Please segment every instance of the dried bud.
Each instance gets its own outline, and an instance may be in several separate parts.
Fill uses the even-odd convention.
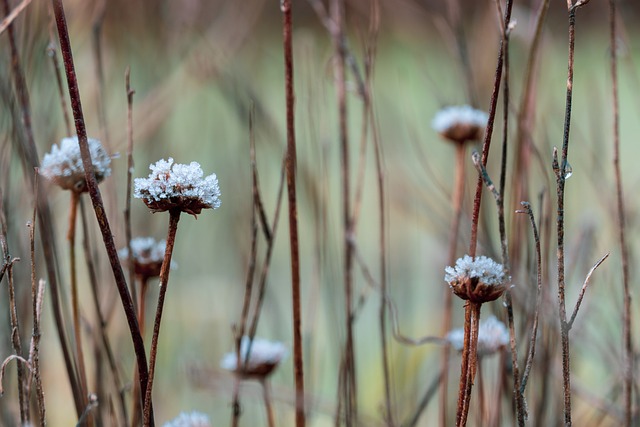
[[[134,271],[137,276],[146,278],[159,277],[161,268],[163,262],[166,246],[166,240],[157,241],[152,237],[138,237],[131,240],[131,245],[133,265]],[[119,258],[125,261],[129,259],[128,248],[124,247],[118,251]],[[171,260],[171,269],[176,268],[176,264]]]
[[[60,146],[53,144],[50,153],[45,154],[39,170],[40,174],[57,185],[64,189],[73,191],[79,193],[86,192],[88,189],[86,184],[85,173],[83,165],[77,136],[63,138],[60,142]],[[102,146],[99,140],[88,137],[88,143],[96,181],[99,183],[111,174],[111,158]]]
[[[468,141],[478,140],[482,138],[488,119],[488,115],[484,112],[473,108],[467,105],[462,106],[453,106],[447,107],[439,111],[435,116],[432,122],[432,127],[446,139],[456,143],[462,144]]]
[[[478,342],[477,353],[479,357],[493,354],[497,352],[508,344],[510,340],[509,333],[505,325],[492,315],[485,320],[480,321],[478,332]],[[464,344],[464,329],[460,328],[451,331],[447,334],[446,339],[456,351],[462,351]]]
[[[202,169],[196,161],[188,165],[182,164],[174,164],[173,158],[163,159],[154,164],[150,165],[151,173],[148,178],[136,178],[134,184],[134,197],[142,198],[146,205],[154,212],[159,212],[176,209],[195,216],[200,213],[202,209],[217,209],[220,205],[220,191],[216,175],[212,174],[204,178]]]
[[[234,372],[245,377],[263,378],[270,374],[284,358],[288,357],[288,351],[284,344],[277,342],[272,342],[264,339],[254,338],[249,356],[247,361],[247,353],[249,345],[249,337],[243,336],[241,342],[240,354],[243,365],[239,370],[237,364],[238,358],[235,352],[225,354],[220,364],[223,369]]]
[[[171,421],[164,424],[163,427],[211,427],[212,425],[208,416],[202,413],[197,412],[185,413],[183,412],[177,417]]]
[[[455,267],[445,267],[445,281],[448,283],[455,294],[462,299],[477,303],[482,303],[495,300],[502,295],[506,288],[506,279],[503,266],[497,263],[488,257],[480,256],[475,258],[465,255],[464,257],[457,260]]]

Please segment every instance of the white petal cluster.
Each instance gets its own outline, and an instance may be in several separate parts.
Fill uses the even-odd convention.
[[[189,413],[182,412],[178,417],[164,424],[163,427],[213,427],[208,416],[202,413],[197,412],[193,412]]]
[[[130,244],[133,256],[136,262],[143,263],[150,263],[161,262],[163,261],[166,245],[166,240],[157,241],[152,237],[137,237],[132,239]],[[118,255],[122,259],[128,258],[128,248],[124,247],[118,251]]]
[[[473,258],[467,255],[457,260],[455,267],[449,266],[445,268],[445,275],[444,280],[449,283],[463,282],[467,278],[478,278],[479,281],[487,285],[502,285],[505,281],[505,273],[502,265],[485,256],[480,256]]]
[[[184,164],[175,164],[172,157],[167,160],[162,159],[150,166],[151,173],[148,178],[135,178],[134,183],[134,197],[141,198],[157,202],[174,198],[181,198],[198,200],[209,208],[217,209],[220,205],[220,191],[216,174],[211,174],[203,179],[204,174],[198,162],[192,162],[188,165]]]
[[[246,357],[249,344],[249,337],[244,336],[241,341],[241,347],[240,351],[241,357],[246,364],[246,371],[252,371],[263,365],[276,365],[288,356],[289,352],[285,345],[280,342],[274,342],[264,339],[254,338],[249,356],[248,363]],[[237,371],[237,354],[234,352],[224,354],[220,364],[221,368],[230,371]]]
[[[467,105],[461,106],[449,106],[437,112],[432,121],[432,125],[433,129],[440,133],[442,133],[455,126],[464,125],[469,126],[486,127],[488,120],[488,116],[485,112],[473,108]]]
[[[501,348],[509,344],[510,338],[509,333],[505,325],[493,315],[480,322],[478,333],[478,345],[477,350],[478,356],[483,356],[495,353]],[[464,344],[464,329],[460,328],[451,331],[447,334],[446,339],[455,350],[462,351]]]
[[[53,144],[50,153],[45,154],[40,167],[40,173],[46,178],[57,183],[64,181],[79,179],[83,179],[84,174],[84,170],[77,136],[63,138],[59,145]],[[88,138],[88,144],[96,178],[99,181],[111,174],[111,159],[98,139]]]

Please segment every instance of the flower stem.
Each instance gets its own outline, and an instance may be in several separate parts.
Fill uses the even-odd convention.
[[[456,419],[456,427],[462,427],[466,426],[472,389],[477,367],[477,348],[481,303],[466,302],[465,309],[464,344],[462,358],[460,385],[458,400],[458,407]]]
[[[148,276],[140,276],[140,289],[138,305],[138,322],[141,335],[144,340],[145,326],[146,293],[148,286]],[[131,427],[137,427],[140,423],[142,405],[140,393],[140,385],[138,381],[137,371],[134,375],[135,379],[133,385],[133,390],[132,394],[133,398]],[[129,252],[130,255],[133,252]],[[131,262],[129,265],[133,265]],[[132,266],[131,270],[133,270]]]
[[[160,275],[160,290],[154,325],[153,335],[150,352],[148,379],[144,403],[144,410],[143,425],[148,426],[151,419],[151,413],[152,391],[154,377],[158,343],[162,314],[169,276],[171,259],[173,250],[178,223],[181,211],[178,209],[169,210],[170,216],[169,227],[166,242],[166,248]]]
[[[84,356],[82,346],[82,334],[80,320],[78,294],[75,242],[77,215],[80,193],[71,190],[71,195],[69,217],[69,222],[67,238],[69,246],[70,273],[72,311],[74,332],[74,336],[76,351],[76,359],[78,375],[83,402],[84,407],[88,403],[86,399],[88,387],[87,386],[86,371],[84,361]]]

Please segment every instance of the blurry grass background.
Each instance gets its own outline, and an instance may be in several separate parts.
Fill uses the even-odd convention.
[[[211,416],[214,425],[224,425],[230,419],[232,378],[217,367],[222,354],[232,349],[231,325],[239,319],[250,244],[251,193],[248,119],[251,103],[255,104],[257,156],[262,189],[270,219],[273,215],[284,147],[285,123],[281,20],[278,1],[188,0],[179,1],[65,1],[88,132],[122,155],[113,162],[113,176],[101,186],[118,246],[125,246],[123,220],[126,174],[126,99],[123,70],[129,65],[134,96],[135,177],[147,176],[147,165],[168,156],[183,164],[198,160],[206,174],[216,172],[222,192],[222,208],[180,221],[174,257],[179,267],[171,275],[161,336],[154,400],[157,422],[171,419],[181,411],[199,410]],[[382,16],[373,83],[374,107],[380,131],[387,189],[390,293],[400,309],[399,320],[403,333],[414,337],[440,334],[447,246],[454,150],[429,126],[434,113],[443,106],[468,102],[457,52],[448,30],[444,1],[381,1]],[[307,2],[294,2],[294,45],[304,343],[306,388],[312,398],[309,426],[332,425],[343,336],[342,244],[338,131],[331,40]],[[570,159],[574,174],[567,184],[568,303],[571,308],[588,268],[608,250],[613,254],[594,279],[572,335],[574,382],[601,397],[620,378],[621,312],[620,258],[616,241],[611,141],[610,82],[605,2],[593,2],[578,13],[572,137]],[[566,11],[564,2],[552,1],[545,27],[535,97],[536,118],[532,137],[539,155],[529,189],[536,199],[539,192],[555,195],[550,164],[552,147],[561,145],[566,79]],[[33,2],[15,23],[33,107],[33,119],[40,159],[65,133],[58,95],[46,49],[48,42],[47,2]],[[620,76],[622,161],[632,256],[638,251],[637,199],[640,120],[637,23],[640,6],[624,0],[619,4],[624,26],[620,43]],[[25,227],[33,201],[11,141],[10,97],[4,96],[0,121],[1,188],[6,202],[11,254],[23,258],[16,268],[16,281],[23,308],[23,336],[28,339],[28,233]],[[377,316],[379,295],[370,290],[356,267],[356,294],[367,296],[355,326],[359,399],[364,425],[382,424],[383,390]],[[479,108],[487,110],[498,48],[498,26],[494,3],[463,1],[461,11]],[[438,374],[441,348],[429,344],[415,349],[391,342],[391,362],[395,411],[401,421],[412,414],[421,395]],[[258,335],[291,344],[290,277],[286,216],[282,216]],[[73,404],[46,300],[42,357],[49,426],[70,425],[74,422]],[[512,106],[517,109],[537,2],[516,2],[511,47]],[[363,213],[357,229],[358,246],[373,271],[377,273],[378,227],[373,150],[368,148]],[[278,425],[292,425],[293,364],[290,357],[273,376]],[[118,300],[109,325],[120,366],[129,382],[133,371],[133,352]],[[361,60],[369,18],[369,2],[353,0],[347,8],[350,49]],[[151,213],[139,200],[132,201],[134,236],[165,237],[168,215]],[[257,388],[247,384],[243,389],[243,425],[266,425]],[[58,224],[60,260],[66,260],[65,232],[68,195],[52,187],[48,193]],[[498,241],[493,200],[486,196],[481,253],[495,255]],[[362,104],[353,90],[349,99],[349,127],[354,160],[359,148]],[[100,35],[104,65],[104,98],[101,102],[92,29],[103,7],[105,15]],[[105,308],[117,298],[112,276],[96,234]],[[0,402],[4,423],[16,413],[13,366],[5,378],[6,391]],[[8,44],[4,35],[0,39],[0,74],[5,88],[10,80]],[[497,125],[488,169],[497,178],[501,129]],[[463,209],[461,248],[468,246],[470,209]],[[453,405],[460,359],[453,355],[450,379]],[[0,356],[11,354],[9,327],[1,331]],[[438,416],[435,401],[423,415],[421,425],[433,425]],[[81,296],[88,305],[90,300],[86,272],[80,270]],[[516,293],[536,283],[530,276],[515,277]],[[454,326],[462,325],[462,303],[454,301]],[[521,201],[507,198],[507,222]],[[105,105],[106,129],[100,129],[100,102]],[[67,287],[67,262],[61,261],[63,287]],[[3,319],[8,318],[5,292],[1,293]],[[475,172],[468,162],[468,184],[475,183]],[[575,412],[586,410],[586,401],[577,399]],[[153,285],[149,308],[154,307],[158,288]],[[639,270],[632,262],[632,284]],[[502,312],[499,301],[489,311]],[[84,315],[93,322],[89,304]],[[38,272],[44,274],[43,261],[39,259]],[[466,206],[472,202],[468,185]],[[556,294],[552,275],[550,295]],[[559,366],[545,367],[550,374]]]

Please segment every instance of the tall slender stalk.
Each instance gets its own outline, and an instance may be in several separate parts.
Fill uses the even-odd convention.
[[[144,397],[143,425],[148,427],[152,418],[152,391],[154,378],[160,328],[164,304],[168,283],[172,254],[174,246],[178,223],[180,218],[181,210],[175,208],[170,210],[169,226],[167,235],[165,252],[160,274],[160,288],[150,351],[148,380]]]
[[[53,7],[57,25],[60,44],[64,62],[71,102],[87,185],[99,226],[114,276],[128,324],[137,360],[140,383],[142,394],[146,394],[148,375],[144,343],[141,337],[133,304],[119,259],[102,199],[93,171],[91,159],[75,70],[70,42],[62,0],[52,0]],[[149,421],[149,426],[154,426],[152,411],[150,407]]]
[[[45,195],[39,193],[37,198],[38,219],[41,225],[40,238],[51,291],[51,299],[54,321],[73,398],[77,416],[80,417],[84,409],[82,405],[82,397],[65,328],[65,320],[62,312],[58,282],[57,260],[53,221],[49,205]],[[31,106],[26,82],[17,47],[14,28],[12,23],[7,29],[11,54],[12,76],[19,108],[22,127],[18,133],[17,144],[17,150],[21,156],[24,171],[32,187],[43,191],[41,187],[35,187],[32,171],[39,166],[39,162],[32,125],[31,114]],[[2,0],[5,15],[9,14],[10,10],[8,0]]]
[[[294,111],[293,61],[292,42],[292,9],[291,0],[282,0],[281,5],[283,16],[283,36],[285,71],[287,146],[286,174],[288,195],[290,248],[291,260],[293,324],[294,352],[295,399],[295,417],[296,427],[305,427],[304,391],[304,377],[301,328],[300,279],[299,250],[295,172],[296,164],[296,149]]]
[[[615,0],[609,0],[610,52],[610,60],[612,84],[613,130],[613,159],[616,189],[616,193],[618,217],[618,233],[622,262],[624,300],[622,320],[623,326],[623,345],[624,349],[623,364],[624,379],[623,385],[624,426],[630,427],[632,422],[632,390],[634,374],[633,355],[631,296],[629,282],[629,253],[625,235],[626,218],[620,163],[619,100],[618,92],[616,26],[616,9]]]
[[[565,296],[565,261],[564,238],[564,218],[565,210],[564,206],[565,190],[565,184],[567,176],[569,139],[571,120],[574,67],[575,33],[576,9],[586,3],[579,1],[573,6],[572,0],[567,0],[569,25],[568,68],[565,115],[562,148],[560,160],[556,149],[554,151],[553,168],[556,175],[557,197],[557,219],[556,223],[557,243],[557,253],[559,316],[561,337],[562,355],[563,390],[563,411],[565,427],[570,427],[572,423],[571,416],[571,397],[569,327],[567,320]]]
[[[82,345],[82,337],[77,279],[76,256],[76,247],[75,242],[78,205],[81,194],[71,190],[68,232],[67,237],[69,248],[70,274],[72,313],[74,338],[76,355],[76,366],[83,398],[83,405],[86,406],[88,402],[85,398],[88,394],[86,371],[84,360],[84,355]]]

